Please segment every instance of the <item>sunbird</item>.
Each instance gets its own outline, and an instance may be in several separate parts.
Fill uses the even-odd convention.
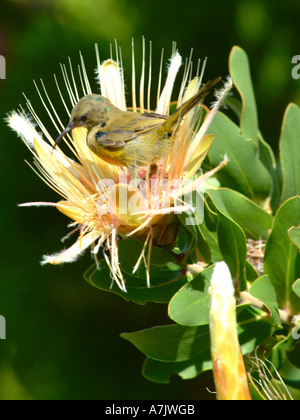
[[[143,113],[123,111],[114,106],[107,98],[97,94],[89,94],[80,99],[72,110],[69,123],[56,140],[54,148],[64,136],[76,127],[83,127],[87,129],[86,141],[89,148],[98,156],[109,163],[121,166],[127,167],[131,176],[136,168],[157,163],[165,154],[172,142],[177,125],[186,114],[202,101],[212,87],[222,79],[218,78],[208,82],[192,97],[184,103],[170,116],[153,113]]]

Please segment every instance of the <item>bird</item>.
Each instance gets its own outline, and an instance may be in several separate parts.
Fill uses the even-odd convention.
[[[57,138],[53,147],[57,145],[65,135],[77,127],[83,127],[87,128],[86,140],[88,147],[98,156],[110,164],[127,167],[132,178],[136,169],[143,166],[154,165],[163,157],[170,147],[176,128],[184,116],[203,100],[211,88],[221,80],[220,76],[201,87],[197,93],[185,102],[170,116],[153,113],[141,113],[121,110],[113,105],[110,100],[98,94],[88,94],[79,100],[72,110],[69,122],[66,127]]]

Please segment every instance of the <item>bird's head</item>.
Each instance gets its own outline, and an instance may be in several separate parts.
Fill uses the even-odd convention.
[[[108,115],[109,111],[114,107],[109,100],[100,95],[91,94],[81,98],[72,110],[70,120],[68,124],[58,137],[55,142],[55,147],[61,140],[65,135],[77,127],[84,127],[89,130],[94,126],[99,124],[103,127],[105,126],[108,119]]]

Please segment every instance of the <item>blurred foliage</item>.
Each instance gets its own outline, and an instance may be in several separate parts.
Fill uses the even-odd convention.
[[[97,292],[81,279],[89,261],[89,255],[75,264],[64,267],[40,267],[38,262],[42,254],[60,248],[57,238],[64,236],[67,219],[60,217],[51,209],[18,209],[17,203],[39,200],[52,201],[57,196],[44,185],[24,162],[29,156],[28,152],[2,122],[5,115],[24,101],[22,91],[34,102],[37,96],[31,80],[42,77],[50,95],[55,86],[52,74],[60,72],[59,63],[67,63],[68,56],[77,64],[79,49],[83,54],[91,80],[96,63],[93,44],[97,41],[102,59],[110,55],[110,43],[117,39],[122,48],[125,71],[131,67],[131,38],[136,40],[136,57],[141,57],[141,36],[153,41],[153,66],[159,66],[161,48],[165,48],[166,57],[171,55],[171,41],[177,41],[182,56],[189,56],[192,47],[196,58],[208,57],[206,79],[228,75],[228,55],[233,45],[240,45],[249,56],[258,108],[260,129],[277,154],[282,114],[291,100],[300,106],[300,82],[291,77],[292,57],[299,53],[299,27],[300,3],[296,0],[279,1],[239,0],[231,3],[219,1],[212,6],[208,1],[184,2],[175,0],[171,2],[126,0],[2,0],[0,22],[0,54],[6,56],[7,80],[0,80],[1,138],[1,170],[2,189],[1,212],[1,250],[0,315],[5,316],[7,323],[7,341],[0,341],[0,399],[173,399],[214,398],[206,390],[210,376],[206,373],[188,382],[173,378],[169,385],[154,384],[139,376],[143,356],[133,352],[129,343],[117,337],[122,331],[139,329],[169,322],[165,305],[136,305],[124,302],[119,296],[101,291]],[[47,124],[48,118],[41,109],[39,116]]]

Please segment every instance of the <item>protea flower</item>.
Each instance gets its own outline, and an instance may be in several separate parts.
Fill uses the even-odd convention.
[[[234,290],[233,283],[229,269],[225,262],[217,262],[211,279],[210,294],[211,299],[210,308],[210,330],[211,354],[213,365],[213,372],[217,395],[217,400],[251,400],[247,377],[238,337],[236,315],[236,301],[234,295]]]
[[[176,212],[188,212],[192,205],[184,200],[185,196],[193,191],[226,163],[226,158],[217,168],[203,175],[200,166],[213,141],[213,135],[204,135],[212,119],[225,96],[231,88],[231,80],[228,80],[223,89],[219,92],[215,103],[201,125],[201,105],[184,117],[176,131],[174,145],[167,155],[162,158],[156,174],[150,174],[149,170],[141,168],[139,179],[128,182],[127,171],[117,166],[107,163],[92,152],[86,144],[86,128],[75,128],[66,141],[71,152],[69,157],[60,148],[53,149],[54,141],[27,99],[28,115],[22,110],[12,112],[8,119],[8,124],[28,145],[34,156],[34,163],[43,180],[63,198],[56,203],[39,202],[22,204],[28,206],[54,206],[71,219],[74,231],[78,231],[78,238],[72,246],[54,255],[44,255],[42,263],[60,264],[74,261],[90,246],[97,261],[97,255],[101,248],[111,271],[111,275],[121,289],[127,291],[118,260],[118,236],[127,236],[144,241],[143,254],[137,258],[137,265],[145,256],[146,248],[155,244],[159,246],[172,246],[176,238],[178,222]],[[123,67],[119,59],[109,59],[101,64],[97,48],[97,73],[101,94],[122,110],[128,110],[125,95]],[[169,114],[175,79],[182,64],[182,59],[178,52],[174,51],[171,58],[165,83],[161,92],[162,65],[160,69],[155,112],[161,114]],[[59,96],[69,114],[72,107],[77,103],[81,96],[92,93],[82,57],[79,72],[81,83],[82,95],[79,95],[72,68],[69,76],[65,66],[62,66],[63,77],[68,93],[70,105],[67,105],[56,79]],[[141,112],[150,111],[150,96],[151,66],[149,73],[149,80],[146,106],[144,101],[145,81],[145,59],[143,58],[140,84],[139,105],[137,106],[134,51],[132,62],[132,110]],[[176,102],[177,107],[197,92],[202,82],[203,71],[191,79],[191,61],[186,64],[179,95]],[[57,114],[43,84],[43,94],[38,90],[41,100],[59,133],[65,126]],[[41,134],[37,131],[37,127],[41,130]],[[148,286],[150,281],[148,272]]]

